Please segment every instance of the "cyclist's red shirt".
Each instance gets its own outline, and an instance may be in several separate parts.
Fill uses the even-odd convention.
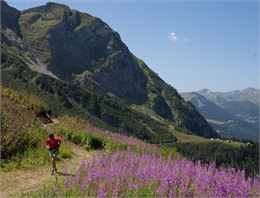
[[[61,140],[57,137],[53,137],[55,138],[49,138],[47,139],[45,144],[50,147],[50,150],[55,149],[59,147],[59,143]]]

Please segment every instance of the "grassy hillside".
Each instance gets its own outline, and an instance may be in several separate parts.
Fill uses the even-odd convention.
[[[254,178],[246,180],[244,172],[236,172],[235,169],[216,169],[214,164],[207,165],[199,163],[194,163],[185,159],[181,158],[180,152],[189,158],[189,152],[193,161],[202,160],[201,162],[211,162],[211,154],[216,151],[225,157],[222,162],[228,163],[237,168],[236,163],[238,159],[241,163],[247,163],[248,167],[252,165],[257,166],[254,159],[253,151],[257,148],[252,145],[251,151],[245,148],[240,148],[238,155],[236,149],[228,146],[207,143],[197,144],[176,144],[177,150],[170,147],[149,144],[138,139],[111,132],[100,128],[94,127],[83,119],[65,116],[60,118],[58,123],[49,126],[56,133],[64,139],[61,149],[61,158],[73,157],[71,150],[71,144],[64,145],[65,140],[69,141],[82,147],[87,150],[94,149],[102,149],[106,152],[101,156],[95,156],[94,160],[88,161],[84,161],[75,173],[70,177],[57,176],[38,192],[21,194],[24,196],[36,197],[71,196],[101,196],[101,194],[108,196],[117,195],[150,197],[153,196],[168,196],[170,190],[177,196],[185,195],[210,196],[238,195],[240,196],[249,195],[256,196],[258,192],[259,181]],[[43,147],[42,142],[46,137],[46,133],[40,122],[34,119],[29,119],[28,114],[32,118],[37,118],[36,114],[44,109],[45,104],[32,97],[20,92],[13,91],[2,87],[1,94],[3,101],[3,106],[6,112],[2,113],[2,123],[7,123],[6,121],[10,119],[15,122],[11,122],[2,126],[10,126],[8,130],[5,130],[5,137],[11,135],[15,130],[10,130],[14,125],[11,124],[16,122],[17,129],[28,136],[16,134],[15,140],[23,140],[24,137],[31,137],[25,141],[35,142],[34,145],[27,143],[24,151],[19,150],[15,155],[6,157],[3,161],[2,170],[13,168],[38,168],[49,161],[48,153]],[[28,123],[27,130],[34,123],[39,125],[31,130],[22,131],[21,123]],[[208,182],[200,179],[204,175],[212,181],[216,182],[217,185],[208,186]],[[248,186],[242,190],[238,187],[242,183]],[[225,185],[231,181],[237,183],[235,186]],[[218,156],[215,155],[216,165],[219,166]],[[200,191],[199,186],[204,186],[204,191]],[[225,189],[225,191],[217,192],[218,188]],[[172,188],[171,181],[178,189]],[[19,141],[15,141],[16,147],[19,146]],[[228,155],[232,157],[233,161],[229,161]],[[15,116],[11,108],[15,108]],[[34,106],[36,111],[31,111]],[[119,189],[115,190],[111,185]],[[220,181],[225,181],[227,182],[217,183]],[[22,120],[19,118],[28,118]],[[103,184],[104,188],[99,185]],[[9,127],[2,127],[6,129]]]
[[[49,162],[49,155],[44,146],[44,142],[48,135],[47,131],[44,129],[43,122],[46,115],[47,105],[38,99],[24,92],[19,91],[15,91],[9,88],[2,87],[0,88],[2,102],[1,115],[1,169],[6,170],[16,168],[29,168],[43,165]],[[169,147],[163,147],[160,149],[155,145],[150,145],[134,137],[128,137],[120,134],[114,133],[95,127],[85,120],[78,117],[77,118],[65,116],[59,119],[59,123],[48,127],[63,139],[79,145],[88,150],[93,149],[104,149],[110,152],[117,150],[115,149],[126,150],[128,146],[129,146],[137,152],[141,152],[140,145],[149,145],[141,147],[146,149],[141,151],[143,152],[163,154],[167,156],[171,153],[172,157],[178,155],[174,149]],[[60,160],[62,159],[71,158],[73,154],[70,145],[63,141],[60,153]]]
[[[88,120],[93,124],[117,131],[120,133],[132,135],[155,143],[160,141],[175,141],[176,139],[174,135],[162,124],[156,121],[142,113],[134,110],[128,106],[128,104],[122,101],[115,96],[106,94],[104,95],[98,95],[89,90],[82,88],[77,85],[68,83],[60,80],[57,80],[48,76],[31,71],[25,64],[23,58],[16,55],[16,51],[6,46],[2,48],[2,85],[19,90],[25,90],[29,93],[40,98],[48,105],[48,109],[50,109],[54,112],[55,116],[59,116],[67,114],[77,116],[79,116]],[[8,79],[14,79],[11,81]]]
[[[112,95],[98,95],[86,89],[81,88],[76,85],[67,83],[33,71],[29,70],[21,58],[14,53],[10,54],[13,50],[9,48],[8,54],[4,48],[2,55],[4,58],[2,69],[2,85],[19,90],[26,90],[27,94],[30,94],[39,98],[47,105],[46,108],[52,110],[55,116],[69,115],[79,117],[87,120],[90,124],[102,127],[122,134],[134,136],[152,143],[164,144],[172,147],[176,147],[183,156],[193,159],[205,161],[215,160],[215,152],[206,156],[202,154],[205,148],[217,145],[221,150],[221,156],[219,159],[219,164],[224,163],[230,164],[233,159],[231,153],[233,149],[239,155],[238,146],[232,143],[225,143],[215,144],[208,139],[192,135],[186,130],[174,125],[168,120],[163,118],[146,107],[134,106],[130,107],[124,102]],[[252,166],[244,164],[247,160],[246,155],[243,156],[242,162],[238,167]],[[257,161],[257,153],[253,151],[252,158]],[[196,149],[197,155],[192,154],[195,147],[201,149]],[[249,169],[255,170],[257,166]],[[178,140],[179,144],[173,144]],[[241,161],[239,157],[235,159]],[[190,142],[191,146],[186,144]],[[197,156],[194,159],[192,155]],[[225,147],[229,148],[222,150]],[[246,147],[245,152],[248,152]],[[11,82],[9,79],[13,79]],[[197,145],[203,143],[203,145]]]
[[[253,177],[247,178],[244,171],[237,170],[233,168],[215,168],[220,165],[218,160],[219,156],[215,156],[216,164],[210,158],[210,154],[218,152],[228,161],[228,155],[232,156],[234,160],[241,155],[240,162],[243,163],[243,156],[248,158],[246,162],[257,166],[253,160],[251,163],[251,154],[247,149],[239,148],[245,152],[246,150],[249,155],[239,153],[237,156],[236,149],[224,144],[212,144],[208,143],[195,145],[190,144],[184,145],[176,145],[178,150],[187,149],[184,153],[191,152],[192,159],[195,163],[181,157],[179,153],[169,147],[160,147],[156,145],[148,144],[135,138],[112,133],[92,126],[84,120],[67,116],[60,118],[60,122],[55,126],[55,130],[62,136],[88,149],[91,145],[95,148],[104,148],[107,152],[99,156],[95,156],[94,160],[84,161],[80,164],[74,176],[65,178],[57,177],[55,181],[47,184],[43,189],[38,192],[26,194],[24,196],[47,197],[53,197],[57,196],[66,197],[95,196],[102,197],[120,196],[133,197],[145,197],[184,196],[199,197],[203,196],[210,197],[230,197],[235,196],[242,197],[259,196],[259,179]],[[203,161],[197,162],[199,154]],[[210,164],[201,164],[205,161]],[[204,152],[200,149],[202,145]],[[253,147],[252,151],[256,150]]]
[[[29,103],[23,103],[25,102],[21,96],[21,95],[17,94],[9,89],[1,88],[1,97],[2,101],[1,116],[1,157],[5,158],[16,155],[16,154],[21,153],[25,151],[29,142],[29,147],[34,147],[38,144],[37,142],[37,138],[33,138],[33,135],[29,132],[41,124],[38,121],[35,122],[37,114],[42,112],[43,106],[33,103],[35,102]],[[34,111],[27,110],[27,109],[32,109],[32,107]],[[31,102],[30,99],[26,101]]]
[[[49,162],[49,155],[44,146],[44,142],[48,135],[43,127],[42,121],[46,121],[47,118],[44,117],[46,112],[46,105],[39,100],[27,94],[21,92],[17,92],[7,88],[1,87],[0,91],[1,93],[1,100],[2,104],[1,113],[1,145],[0,149],[1,151],[1,167],[4,170],[15,168],[21,168],[32,167],[41,165],[45,164]],[[60,159],[66,158],[70,158],[72,154],[71,149],[65,144],[61,150]]]

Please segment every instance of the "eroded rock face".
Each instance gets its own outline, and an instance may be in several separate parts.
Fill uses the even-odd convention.
[[[102,93],[106,92],[110,92],[131,103],[142,104],[146,101],[147,92],[146,90],[147,78],[133,58],[127,47],[121,40],[119,34],[114,31],[106,24],[99,19],[79,12],[74,10],[70,10],[67,6],[53,3],[49,3],[44,6],[23,11],[19,20],[24,38],[25,42],[32,46],[32,50],[43,63],[47,65],[47,69],[60,79],[68,81],[73,81],[80,84],[84,87],[92,88]],[[86,71],[90,72],[93,75],[84,75]]]

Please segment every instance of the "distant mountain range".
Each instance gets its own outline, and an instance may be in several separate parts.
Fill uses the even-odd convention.
[[[260,90],[253,88],[247,88],[247,89],[231,91],[227,92],[213,92],[207,89],[203,89],[195,92],[191,92],[181,93],[182,97],[186,100],[191,102],[217,131],[221,136],[228,137],[243,138],[255,140],[258,140],[259,134],[259,119],[260,97]]]

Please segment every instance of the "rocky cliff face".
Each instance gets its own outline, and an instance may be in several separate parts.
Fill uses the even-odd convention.
[[[64,5],[53,3],[47,3],[46,5],[26,10],[20,12],[17,10],[8,6],[5,2],[1,2],[2,19],[6,20],[1,27],[1,34],[7,39],[2,40],[2,47],[8,51],[9,47],[15,47],[20,56],[29,67],[33,70],[70,83],[80,85],[80,87],[90,89],[102,94],[107,93],[112,94],[130,105],[135,105],[142,106],[155,112],[157,115],[176,126],[184,128],[188,132],[207,137],[219,136],[208,124],[205,120],[189,102],[185,102],[174,88],[167,84],[143,62],[137,58],[129,51],[127,47],[121,40],[119,34],[114,31],[105,23],[99,19],[88,14],[82,13],[72,9]]]
[[[121,41],[119,35],[115,32],[106,24],[99,19],[79,12],[74,10],[70,10],[67,6],[53,3],[48,3],[44,6],[23,11],[19,20],[21,27],[23,37],[25,42],[31,46],[33,52],[43,63],[47,65],[47,69],[60,79],[68,81],[73,81],[78,83],[85,87],[90,88],[102,93],[109,92],[113,93],[119,97],[125,99],[130,102],[139,104],[145,102],[147,93],[146,89],[147,79],[143,72],[133,58],[127,47]]]
[[[20,11],[19,11],[16,9],[8,6],[8,4],[4,1],[0,1],[1,11],[1,29],[9,29],[16,33],[19,37],[21,37],[20,26],[19,28],[18,20],[20,16]]]

